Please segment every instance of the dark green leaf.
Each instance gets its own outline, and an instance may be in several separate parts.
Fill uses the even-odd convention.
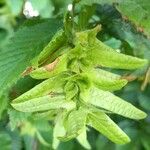
[[[39,53],[44,47],[51,39],[54,34],[58,29],[60,26],[60,22],[59,24],[58,20],[52,19],[48,19],[50,20],[39,20],[29,21],[22,26],[15,34],[13,38],[11,39],[9,43],[5,48],[0,50],[0,90],[1,92],[8,87],[9,87],[20,77],[21,73],[25,70],[27,66],[31,65],[31,61],[34,57],[38,55]]]
[[[147,4],[149,4],[149,0],[127,0],[125,1],[118,1],[118,5],[117,6],[118,10],[122,13],[123,16],[125,16],[139,27],[143,28],[146,34],[150,35],[150,15],[149,17],[150,11],[150,6]]]

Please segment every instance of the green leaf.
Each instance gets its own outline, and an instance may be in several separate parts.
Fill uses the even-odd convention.
[[[60,141],[58,139],[58,137],[63,136],[64,136],[66,132],[65,133],[65,129],[63,125],[63,115],[61,114],[59,114],[56,118],[55,124],[53,132],[53,141],[52,145],[53,149],[57,149],[58,145],[59,147]]]
[[[50,42],[48,44],[42,51],[38,57],[38,61],[40,65],[43,63],[44,63],[49,60],[52,56],[51,55],[57,51],[65,45],[66,45],[67,39],[63,30],[59,30],[54,36]]]
[[[39,131],[36,131],[36,135],[38,139],[40,142],[41,143],[45,146],[48,147],[50,147],[50,143],[47,142],[42,136]]]
[[[45,96],[31,99],[23,102],[15,102],[11,103],[11,104],[16,110],[24,112],[30,112],[45,111],[51,109],[60,109],[62,108],[67,109],[71,109],[75,108],[75,103],[72,101],[66,101],[64,95],[61,94],[61,96],[58,92],[58,94],[55,95],[55,94]]]
[[[89,143],[87,139],[86,126],[85,128],[82,132],[77,138],[77,140],[83,147],[87,149],[91,149],[91,145]]]
[[[22,102],[33,99],[34,98],[36,98],[48,95],[49,94],[51,94],[49,93],[56,91],[54,92],[62,93],[63,91],[62,87],[61,87],[64,83],[63,78],[64,80],[63,75],[62,77],[61,75],[56,77],[50,78],[37,85],[30,90],[20,96],[14,100],[13,99],[13,103],[17,103]]]
[[[143,66],[147,63],[147,60],[141,59],[134,57],[123,54],[120,53],[114,50],[110,47],[106,45],[100,41],[96,39],[95,40],[95,41],[89,49],[89,54],[87,55],[87,59],[91,61],[91,63],[92,61],[94,66],[102,66],[121,69],[126,69],[130,70],[131,69],[135,69],[139,68]]]
[[[139,133],[138,135],[139,130],[138,130],[134,127],[135,128],[130,127],[131,125],[131,123],[128,127],[127,125],[125,126],[124,126],[123,130],[130,136],[131,140],[131,142],[127,144],[123,145],[115,145],[115,149],[118,150],[134,149],[138,149],[139,146],[138,145],[139,141],[140,143],[140,138],[136,138],[139,137]],[[122,122],[121,123],[122,125]]]
[[[59,74],[64,71],[67,71],[67,55],[63,54],[65,55],[63,55],[59,57],[53,62],[43,67],[38,68],[30,73],[30,75],[32,78],[39,79],[44,79],[52,77],[57,75],[58,74]]]
[[[48,110],[50,111],[36,112],[32,114],[32,115],[35,120],[38,119],[36,120],[42,119],[49,120],[53,120],[58,112],[58,110]]]
[[[16,32],[14,36],[10,41],[8,45],[3,49],[0,50],[0,90],[2,94],[3,90],[9,87],[20,77],[22,72],[26,69],[27,66],[29,66],[32,59],[39,54],[39,53],[45,46],[50,40],[54,34],[58,29],[61,26],[58,20],[52,19],[48,19],[50,20],[31,20],[27,22]]]
[[[121,76],[117,75],[101,69],[97,68],[98,69],[92,69],[88,71],[87,70],[87,75],[88,75],[90,79],[94,84],[95,85],[99,88],[103,90],[113,91],[118,90],[125,86],[127,84],[127,80],[123,79],[121,79]]]
[[[78,86],[77,86],[76,82],[72,81],[68,81],[65,85],[64,89],[66,100],[71,100],[78,94],[79,90]]]
[[[83,66],[83,62],[81,62],[83,59],[84,63],[86,60],[85,56],[87,55],[87,52],[85,47],[83,47],[77,43],[75,47],[69,51],[68,58],[68,68],[74,72],[79,73],[82,68],[82,66],[87,67],[88,67],[88,63],[86,66],[85,62]],[[76,40],[76,42],[80,42],[80,38],[79,40]],[[84,41],[84,38],[83,39]]]
[[[76,66],[81,64],[78,63],[78,62],[82,62],[85,68],[89,67],[90,68],[98,66],[115,68],[122,69],[128,69],[128,70],[132,69],[136,69],[145,65],[149,62],[147,60],[134,57],[123,54],[120,53],[110,47],[106,45],[102,42],[96,38],[97,33],[101,30],[101,26],[99,25],[94,28],[95,29],[80,32],[76,33],[76,37],[74,41],[75,45],[77,45],[71,52],[72,55],[76,56],[77,61],[78,59]],[[86,60],[86,64],[85,62],[84,64],[82,60]]]
[[[83,6],[81,9],[80,14],[79,12],[78,23],[78,30],[82,31],[88,28],[90,18],[91,18],[94,13],[95,9],[95,7],[93,6]]]
[[[39,84],[33,88],[12,101],[11,105],[17,110],[25,112],[46,111],[44,110],[55,109],[64,108],[69,109],[69,108],[71,109],[75,107],[75,103],[72,101],[69,102],[65,101],[65,97],[63,95],[63,91],[62,87],[64,83],[64,77],[65,76],[61,75],[46,80]]]
[[[117,8],[123,16],[125,16],[130,20],[136,25],[139,27],[140,27],[144,30],[146,34],[150,35],[150,15],[149,17],[150,11],[149,0],[128,0],[124,1],[118,1],[118,5],[116,6]]]
[[[71,111],[68,115],[66,119],[65,120],[64,125],[67,133],[66,134],[64,137],[59,137],[59,139],[63,141],[67,141],[78,136],[79,135],[80,135],[85,127],[86,123],[87,112],[84,109],[80,108],[81,109]]]
[[[110,112],[118,114],[132,119],[142,119],[146,117],[148,115],[142,111],[136,108],[136,107],[129,103],[125,101],[111,93],[107,91],[99,90],[101,89],[95,88],[94,87],[90,89],[88,95],[86,92],[85,96],[81,94],[82,99],[86,101],[86,102],[91,104],[97,107],[110,111]]]
[[[115,143],[120,144],[124,144],[130,142],[130,140],[128,136],[111,120],[105,113],[101,112],[93,112],[95,113],[90,113],[88,116],[88,125],[89,125],[94,128],[98,131],[104,135],[108,138]]]

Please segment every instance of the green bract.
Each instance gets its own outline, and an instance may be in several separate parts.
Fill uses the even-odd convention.
[[[148,61],[119,53],[96,38],[96,34],[101,30],[99,25],[95,29],[89,30],[76,33],[73,43],[75,47],[71,47],[65,43],[66,37],[63,31],[59,31],[48,45],[40,54],[37,62],[39,67],[30,73],[31,77],[38,79],[47,79],[27,92],[15,99],[11,104],[17,110],[24,112],[31,112],[37,117],[43,117],[48,119],[49,115],[55,117],[55,122],[53,146],[55,149],[59,143],[57,137],[61,140],[66,141],[76,137],[80,143],[81,137],[84,139],[83,146],[87,148],[91,148],[86,138],[86,125],[90,126],[94,128],[114,142],[120,144],[124,144],[130,141],[129,137],[105,114],[108,113],[114,113],[133,119],[142,119],[146,117],[146,114],[129,103],[114,95],[111,91],[118,90],[127,84],[127,80],[121,78],[121,76],[103,70],[103,67],[107,67],[123,69],[135,69],[144,66]],[[51,62],[52,58],[56,58]],[[60,131],[60,133],[56,131]]]

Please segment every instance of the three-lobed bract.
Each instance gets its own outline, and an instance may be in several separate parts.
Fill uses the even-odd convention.
[[[48,54],[48,50],[52,51],[51,46],[54,48],[53,51],[57,50],[58,51],[60,46],[64,46],[62,43],[62,34],[54,37],[58,40],[53,40],[49,43],[50,47],[43,50],[41,53],[37,63],[39,63],[39,67],[30,73],[31,77],[38,79],[47,79],[35,87],[34,88],[15,99],[11,104],[16,110],[35,113],[39,112],[35,115],[41,114],[45,111],[58,112],[56,115],[56,124],[54,130],[54,141],[53,146],[56,148],[59,142],[56,138],[57,137],[61,140],[66,141],[76,137],[79,141],[81,135],[84,136],[84,147],[90,147],[86,139],[86,125],[90,126],[94,128],[114,142],[120,144],[124,144],[130,141],[129,137],[114,123],[106,113],[110,114],[113,113],[129,118],[138,120],[146,117],[146,114],[131,104],[114,95],[112,91],[118,90],[127,84],[127,80],[120,78],[122,77],[102,69],[106,67],[124,69],[136,69],[145,65],[148,62],[145,60],[122,54],[109,47],[97,39],[96,35],[100,30],[100,26],[98,26],[93,29],[76,33],[76,36],[74,40],[74,46],[73,48],[68,45],[67,50],[64,54],[60,55],[57,51],[58,56],[55,63],[46,64],[43,58],[47,60],[51,57]],[[50,68],[46,68],[48,64]],[[59,130],[60,134],[56,131]],[[58,42],[59,46],[56,46]],[[63,114],[61,117],[57,117]],[[42,66],[42,62],[44,62]]]

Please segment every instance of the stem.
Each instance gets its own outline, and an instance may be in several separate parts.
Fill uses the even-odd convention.
[[[75,7],[76,3],[77,3],[81,0],[74,0],[71,5],[70,3],[68,6],[68,8],[70,4],[70,9],[69,7],[64,18],[64,22],[65,32],[67,36],[69,44],[73,44],[74,39],[75,35],[75,25],[74,21],[75,11]]]

